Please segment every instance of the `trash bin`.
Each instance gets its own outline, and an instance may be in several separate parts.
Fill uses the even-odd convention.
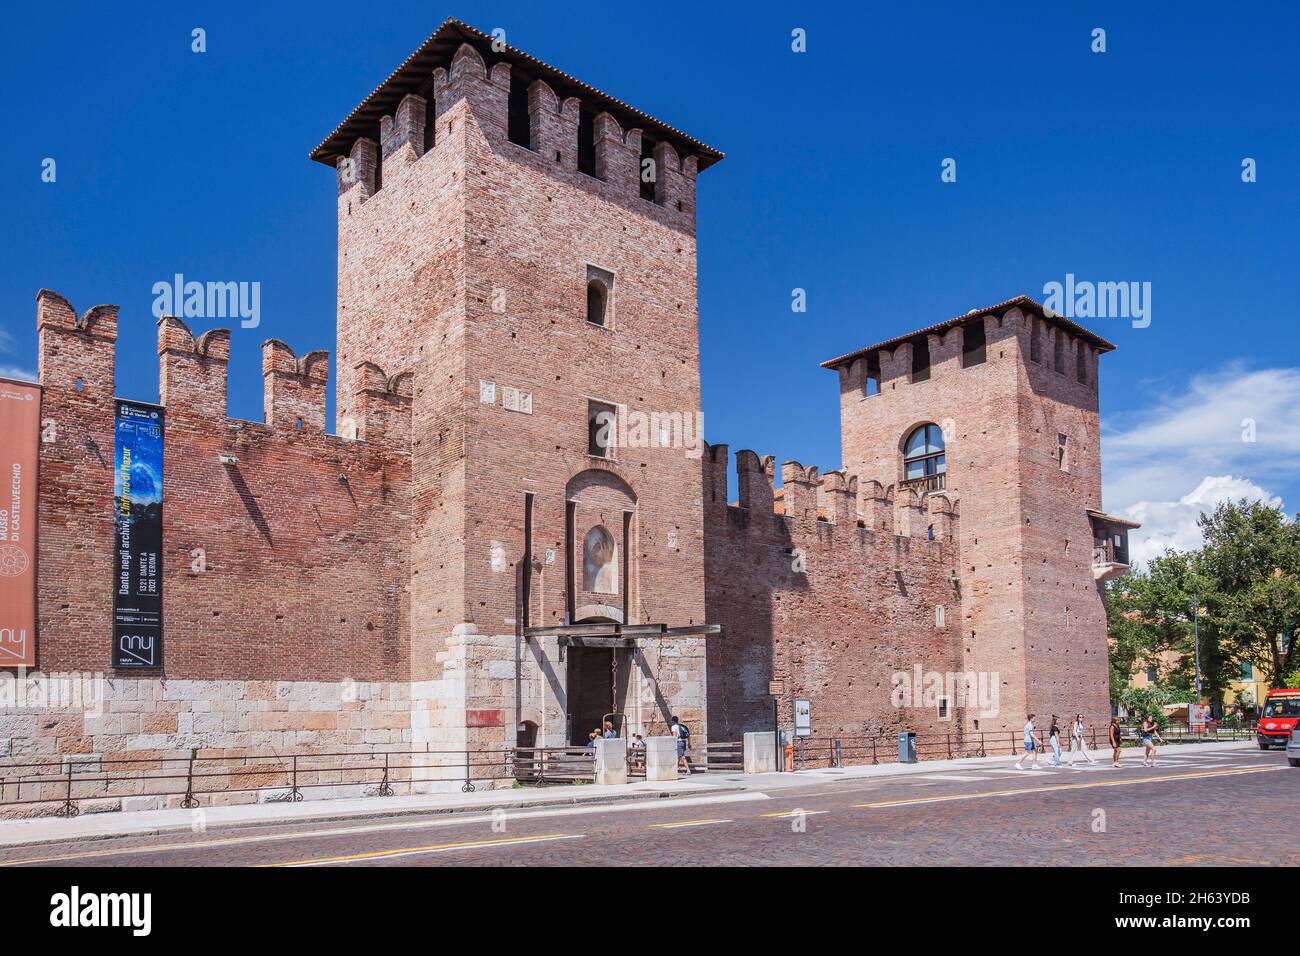
[[[917,763],[916,742],[916,736],[915,732],[900,732],[898,735],[898,763]]]

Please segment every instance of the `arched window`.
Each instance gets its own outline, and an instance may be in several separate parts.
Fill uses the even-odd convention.
[[[599,279],[590,279],[587,285],[587,321],[597,325],[603,326],[605,322],[607,295],[606,285]]]
[[[602,524],[591,528],[584,538],[583,551],[583,590],[591,593],[610,594],[618,594],[618,564],[617,547],[611,533]]]
[[[918,427],[910,433],[904,445],[904,480],[909,482],[930,480],[930,484],[937,488],[943,488],[943,476],[946,472],[946,462],[943,432],[936,424],[926,424]]]

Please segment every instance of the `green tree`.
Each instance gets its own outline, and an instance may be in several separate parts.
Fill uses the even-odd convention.
[[[1210,584],[1202,597],[1225,656],[1236,663],[1249,662],[1266,678],[1271,687],[1283,686],[1285,676],[1300,663],[1300,655],[1295,654],[1296,637],[1300,624],[1300,520],[1288,520],[1282,509],[1244,500],[1219,505],[1212,515],[1203,515],[1199,522],[1205,541],[1195,561],[1198,576]]]
[[[1129,687],[1131,673],[1139,666],[1165,666],[1157,679],[1173,693],[1181,688],[1182,700],[1191,700],[1195,679],[1194,612],[1199,605],[1203,610],[1195,622],[1195,629],[1199,634],[1202,694],[1216,699],[1227,685],[1231,666],[1221,648],[1216,624],[1204,614],[1204,594],[1213,587],[1198,571],[1195,554],[1169,550],[1129,576],[1109,583],[1106,593],[1109,635],[1111,642],[1111,697],[1118,704]],[[1177,655],[1171,668],[1161,657],[1171,651]]]

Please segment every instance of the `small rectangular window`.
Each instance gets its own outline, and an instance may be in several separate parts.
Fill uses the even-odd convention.
[[[508,99],[508,137],[511,142],[526,148],[531,148],[531,123],[529,111],[528,94],[529,78],[512,69]]]
[[[1146,676],[1147,682],[1152,684],[1157,683],[1158,675],[1156,666],[1148,666]]]
[[[1058,468],[1063,471],[1068,471],[1069,466],[1068,455],[1068,437],[1064,434],[1058,434],[1058,446],[1057,450]]]
[[[986,361],[986,336],[984,322],[980,319],[962,327],[963,339],[962,368],[967,368],[975,365],[982,364]]]
[[[589,264],[586,269],[587,285],[586,289],[587,321],[592,324],[608,328],[611,323],[615,277],[612,272]]]
[[[588,399],[588,454],[594,457],[608,459],[613,458],[617,435],[617,407],[611,404]]]
[[[881,375],[879,353],[871,353],[867,358],[864,385],[864,395],[869,397],[880,394],[880,381]]]
[[[937,717],[941,720],[948,720],[951,716],[951,702],[949,697],[945,696],[941,696],[937,698]]]
[[[911,382],[927,381],[930,376],[930,356],[928,338],[924,336],[920,336],[911,340],[912,351],[911,370]]]

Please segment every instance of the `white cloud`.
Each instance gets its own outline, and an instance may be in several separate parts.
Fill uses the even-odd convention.
[[[1154,489],[1169,492],[1169,500],[1177,500],[1205,476],[1227,473],[1245,475],[1258,482],[1279,484],[1294,479],[1300,471],[1300,368],[1277,368],[1248,371],[1235,362],[1218,371],[1194,377],[1183,391],[1158,395],[1147,409],[1118,416],[1103,433],[1103,459],[1106,472],[1106,496],[1109,507],[1125,506],[1151,496]],[[1252,437],[1243,422],[1253,422],[1254,440],[1244,440]]]
[[[1224,500],[1245,498],[1279,506],[1284,502],[1269,488],[1286,487],[1300,472],[1300,368],[1247,369],[1238,361],[1216,371],[1195,376],[1183,390],[1158,394],[1148,409],[1123,415],[1108,423],[1102,437],[1107,510],[1144,522],[1144,527],[1130,535],[1132,559],[1143,562],[1171,547],[1182,549],[1198,547],[1202,539],[1195,520]]]
[[[15,366],[4,365],[0,365],[0,378],[6,378],[36,381],[38,376],[35,371]]]
[[[14,354],[14,338],[12,334],[3,328],[0,328],[0,353]]]
[[[1197,521],[1202,513],[1211,513],[1219,503],[1243,499],[1261,501],[1271,507],[1280,507],[1283,500],[1248,479],[1226,475],[1205,477],[1196,488],[1176,501],[1139,501],[1123,509],[1123,516],[1142,522],[1142,528],[1130,534],[1130,559],[1133,564],[1144,563],[1172,548],[1183,552],[1201,546],[1202,536]]]

